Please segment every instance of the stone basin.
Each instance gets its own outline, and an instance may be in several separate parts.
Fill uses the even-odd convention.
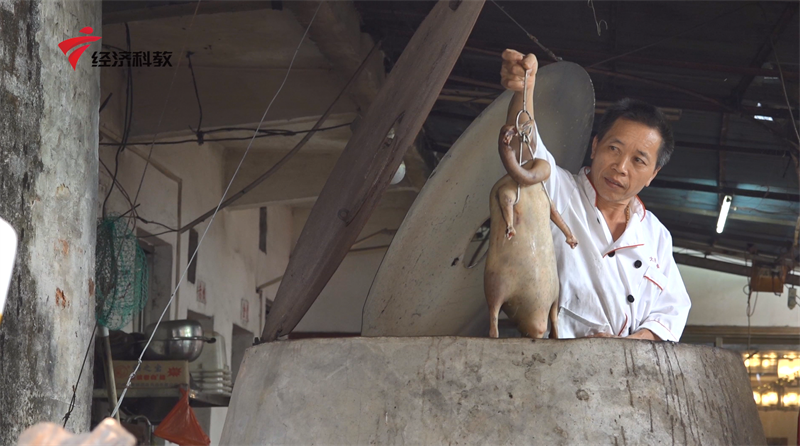
[[[746,370],[739,355],[731,351],[696,345],[616,339],[539,340],[454,337],[362,337],[281,341],[250,347],[239,371],[221,439],[222,445],[374,444],[447,445],[531,444],[554,445],[594,444],[625,445],[691,444],[760,445],[766,444]]]

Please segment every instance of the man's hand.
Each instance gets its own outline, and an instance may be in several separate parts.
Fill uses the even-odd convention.
[[[501,84],[506,88],[515,92],[509,103],[506,125],[515,125],[517,113],[522,109],[523,103],[523,96],[522,92],[524,88],[526,71],[528,71],[528,87],[526,92],[527,106],[527,111],[532,118],[534,114],[533,105],[533,93],[536,74],[538,70],[538,62],[534,54],[529,54],[526,56],[519,52],[511,49],[507,49],[502,53]],[[513,148],[518,146],[518,138],[515,136],[511,142]],[[530,159],[528,155],[524,153],[523,158],[525,160]]]
[[[525,71],[529,69],[529,88],[532,87],[535,76],[538,70],[538,61],[534,54],[529,54],[525,56],[520,52],[510,49],[506,49],[502,54],[501,83],[505,88],[516,92],[522,92],[524,87]]]
[[[662,341],[662,339],[649,330],[644,328],[642,328],[636,332],[626,337],[626,339],[639,339],[655,341]]]
[[[662,341],[659,337],[649,330],[643,328],[628,336],[624,337],[606,333],[599,333],[587,336],[587,338],[609,338],[632,339],[636,339],[656,341]]]

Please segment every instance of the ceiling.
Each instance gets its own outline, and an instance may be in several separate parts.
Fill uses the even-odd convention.
[[[800,260],[790,249],[798,219],[798,172],[790,154],[797,154],[795,133],[780,78],[782,73],[793,115],[798,117],[798,2],[498,2],[487,1],[468,41],[424,128],[428,147],[440,157],[483,109],[502,89],[499,84],[500,54],[506,47],[536,54],[541,64],[552,63],[552,59],[528,37],[523,28],[557,56],[584,66],[593,80],[597,105],[595,126],[604,107],[624,97],[640,98],[666,110],[671,118],[677,141],[675,153],[650,187],[640,193],[645,205],[670,229],[677,247],[771,262],[779,258]],[[362,29],[381,41],[389,69],[435,2],[357,1],[356,7],[363,19]],[[721,201],[725,194],[733,195],[732,209],[722,235],[715,232]],[[755,115],[764,116],[773,121],[755,120]],[[520,24],[515,24],[498,5]]]
[[[590,74],[596,94],[596,120],[609,104],[624,97],[640,98],[664,109],[672,121],[678,144],[671,161],[641,194],[644,204],[670,229],[677,247],[771,263],[788,259],[800,264],[797,251],[791,249],[800,210],[798,175],[795,162],[797,136],[788,115],[798,116],[799,31],[797,2],[545,2],[487,1],[479,19],[422,131],[422,158],[432,168],[469,124],[502,90],[499,84],[500,54],[505,47],[535,53],[543,65],[554,61],[527,35],[528,31],[559,58],[582,65]],[[203,104],[202,128],[254,125],[281,80],[314,5],[274,1],[203,1],[198,10],[196,1],[149,2],[103,1],[103,43],[119,48],[126,46],[124,22],[130,25],[133,47],[181,52],[181,47],[191,51],[199,94],[193,88],[193,74],[184,64],[174,77],[173,70],[134,70],[137,87],[132,135],[142,140],[155,133],[176,137],[187,134],[198,125],[198,94]],[[357,1],[352,16],[336,15],[352,2],[338,2],[326,25],[309,34],[315,45],[301,48],[294,75],[267,118],[267,125],[302,129],[320,115],[371,45],[359,31],[380,42],[387,74],[434,3],[430,1]],[[322,173],[329,158],[342,149],[351,131],[343,127],[312,143],[305,163],[317,162]],[[346,99],[334,113],[333,124],[346,123],[369,102]],[[716,234],[715,227],[723,195],[733,195],[733,206],[723,234]],[[281,141],[271,137],[256,145],[283,154],[299,136]],[[123,92],[119,87],[106,112],[123,109]],[[247,142],[222,143],[235,159]],[[254,205],[278,198],[252,197]],[[297,199],[315,199],[316,189]],[[164,109],[164,97],[172,94],[168,111]],[[122,76],[121,72],[104,71],[104,76]],[[373,97],[377,87],[375,82],[367,86]],[[349,54],[350,59],[337,57],[337,51]]]

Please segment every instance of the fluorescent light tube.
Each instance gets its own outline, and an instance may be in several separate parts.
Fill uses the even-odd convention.
[[[726,195],[724,198],[720,211],[716,229],[716,233],[722,233],[724,228],[725,224],[730,208],[732,200],[732,196]]]

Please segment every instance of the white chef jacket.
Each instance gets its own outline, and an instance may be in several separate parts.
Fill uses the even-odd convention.
[[[672,239],[670,233],[652,213],[648,212],[638,195],[631,206],[629,222],[623,234],[615,242],[602,214],[596,204],[597,192],[587,176],[590,169],[586,166],[575,176],[556,165],[537,132],[538,148],[535,157],[547,160],[551,166],[551,174],[545,186],[554,204],[578,241],[578,245],[574,250],[566,244],[564,234],[551,222],[560,284],[558,326],[560,338],[573,338],[605,333],[626,337],[644,327],[663,340],[677,342],[683,332],[691,305],[690,299],[672,254]]]

